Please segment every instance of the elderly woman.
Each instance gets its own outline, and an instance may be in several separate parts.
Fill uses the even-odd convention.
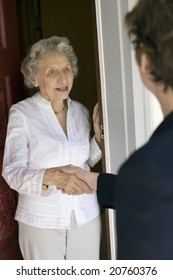
[[[69,95],[73,85],[73,81],[78,71],[76,55],[67,38],[54,36],[50,38],[41,40],[33,45],[22,63],[21,70],[25,79],[25,83],[29,88],[38,87],[38,93],[12,106],[10,110],[4,156],[2,175],[12,189],[19,193],[18,202],[15,218],[19,224],[19,242],[22,254],[24,259],[49,259],[53,260],[76,259],[99,259],[100,235],[101,228],[100,219],[100,211],[96,195],[85,183],[74,175],[66,174],[59,169],[60,166],[72,164],[88,170],[98,162],[101,158],[98,110],[96,105],[93,115],[95,135],[91,140],[90,135],[90,120],[88,110],[80,103],[71,99]]]
[[[151,137],[148,143],[132,154],[128,160],[122,165],[117,175],[101,173],[101,174],[84,171],[78,168],[66,168],[65,171],[73,172],[95,189],[97,189],[97,193],[99,204],[103,207],[116,209],[117,217],[118,259],[135,259],[173,260],[173,0],[139,0],[133,10],[127,13],[125,21],[136,53],[137,62],[143,83],[154,95],[160,104],[164,116],[164,120],[155,131]]]

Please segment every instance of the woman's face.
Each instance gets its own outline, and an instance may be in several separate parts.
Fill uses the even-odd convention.
[[[66,55],[62,53],[55,52],[51,52],[43,57],[40,62],[39,64],[38,73],[36,80],[38,84],[40,90],[40,94],[46,99],[50,101],[50,102],[61,101],[67,98],[68,97],[72,87],[74,78],[70,62]]]

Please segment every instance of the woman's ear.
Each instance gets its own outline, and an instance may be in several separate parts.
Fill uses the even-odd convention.
[[[32,83],[34,87],[38,87],[38,83],[36,79],[35,78],[32,82]]]
[[[153,78],[151,64],[149,56],[145,53],[141,53],[140,60],[138,63],[139,70],[143,83],[150,91],[154,93],[155,91],[156,83],[155,83]]]
[[[146,53],[142,53],[140,56],[139,68],[141,73],[146,75],[147,74],[151,73],[150,63],[148,55]]]

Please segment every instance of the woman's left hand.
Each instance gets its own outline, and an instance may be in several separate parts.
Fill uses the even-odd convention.
[[[99,110],[99,106],[97,102],[93,110],[93,114],[92,116],[93,120],[93,124],[95,136],[94,136],[99,146],[101,146],[101,127],[100,123]]]

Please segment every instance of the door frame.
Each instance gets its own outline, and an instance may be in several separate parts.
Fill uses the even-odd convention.
[[[145,142],[149,135],[148,123],[146,121],[146,112],[148,112],[148,104],[147,95],[143,94],[145,90],[140,78],[133,52],[132,52],[126,30],[124,24],[124,16],[128,10],[130,10],[137,0],[111,0],[107,1],[103,0],[95,0],[97,30],[98,50],[100,75],[101,93],[101,99],[103,116],[105,155],[105,165],[106,172],[116,174],[120,166],[127,157],[137,148]],[[116,259],[117,244],[116,221],[116,211],[108,209],[109,230],[111,259]]]

